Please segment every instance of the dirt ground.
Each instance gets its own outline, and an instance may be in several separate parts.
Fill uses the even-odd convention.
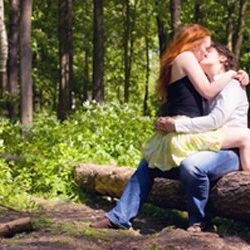
[[[168,216],[154,215],[148,213],[146,208],[142,213],[134,222],[134,228],[129,230],[96,230],[89,227],[89,224],[113,206],[113,203],[103,199],[97,198],[85,205],[56,200],[51,201],[46,201],[41,199],[37,200],[41,205],[41,209],[37,212],[27,213],[19,213],[2,208],[0,211],[0,222],[5,222],[14,219],[27,216],[31,216],[33,220],[35,230],[27,234],[19,234],[14,237],[0,240],[0,250],[7,250],[72,250],[107,250],[139,249],[152,250],[164,249],[179,250],[250,250],[250,238],[237,234],[209,232],[192,234],[185,231],[186,219],[179,216],[172,212]]]

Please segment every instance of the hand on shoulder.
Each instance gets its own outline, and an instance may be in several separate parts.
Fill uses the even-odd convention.
[[[249,76],[247,72],[243,70],[238,70],[233,77],[235,79],[239,81],[242,86],[247,86],[249,83]]]

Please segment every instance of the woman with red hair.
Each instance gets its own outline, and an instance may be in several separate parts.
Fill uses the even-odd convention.
[[[171,116],[175,116],[180,115],[190,117],[196,117],[206,115],[206,103],[204,98],[210,99],[217,95],[227,84],[233,77],[237,77],[242,83],[248,81],[247,77],[245,73],[237,74],[233,71],[226,72],[223,77],[211,83],[204,73],[199,63],[206,55],[211,45],[211,41],[210,32],[205,28],[197,24],[193,24],[182,28],[177,33],[161,59],[161,66],[157,89],[162,101],[166,101],[166,115]],[[165,171],[155,168],[150,168],[147,161],[142,160],[137,169],[127,184],[120,199],[112,210],[105,214],[103,218],[99,219],[90,226],[97,228],[119,228],[126,229],[132,226],[132,220],[138,213],[142,205],[146,200],[153,184],[154,178],[159,177],[163,177],[179,179],[179,169],[178,167]],[[204,167],[208,168],[212,171],[216,168],[216,175],[220,176],[225,173],[239,169],[238,158],[237,154],[231,150],[222,150],[224,151],[211,152],[208,159],[201,160],[197,156],[197,163],[194,158],[191,165],[190,160],[186,169],[189,169],[191,176],[192,169],[188,167],[193,164],[197,169]],[[201,225],[205,222],[206,218],[205,208],[209,193],[209,187],[202,187],[199,185],[200,179],[193,179],[188,185],[192,186],[190,193],[190,197],[196,197],[200,189],[206,189],[199,198],[194,200],[190,199],[187,201],[193,204],[187,207],[196,207],[192,211],[191,218],[189,221],[190,227],[194,224]],[[181,167],[185,167],[185,162],[184,160]],[[156,127],[160,124],[158,120]],[[219,170],[223,168],[223,173]]]
[[[190,95],[189,91],[191,90],[195,93],[194,88],[202,96],[211,99],[218,95],[229,81],[230,77],[237,76],[235,71],[236,67],[236,59],[233,53],[223,46],[218,44],[214,44],[210,46],[210,40],[209,33],[204,27],[194,24],[189,26],[184,27],[169,47],[161,59],[161,69],[157,89],[162,101],[168,95],[168,100],[166,109],[168,114],[174,115],[177,120],[185,118],[187,116],[192,119],[190,105],[200,98],[198,97],[194,100],[195,95]],[[151,168],[158,168],[163,171],[169,170],[171,167],[179,166],[186,157],[197,151],[206,150],[218,151],[222,148],[239,148],[241,162],[241,166],[244,171],[250,171],[250,161],[248,160],[250,153],[250,132],[245,125],[243,126],[233,123],[234,127],[230,122],[230,129],[227,125],[221,128],[222,123],[216,122],[216,117],[214,117],[213,127],[204,126],[202,133],[189,129],[193,133],[164,133],[164,123],[165,119],[159,119],[160,128],[163,127],[163,131],[159,130],[144,143],[143,148],[143,156]],[[206,47],[211,51],[211,49],[218,50],[217,54],[214,55],[210,53],[213,64],[211,68],[211,61],[207,67],[209,71],[223,73],[223,77],[219,77],[220,81],[209,81],[202,67],[206,61],[207,52]],[[246,120],[248,104],[241,115]],[[220,109],[219,116],[227,116]],[[232,105],[227,103],[227,107],[222,108],[226,110]],[[202,37],[202,43],[197,39]],[[203,124],[207,121],[203,119]],[[233,135],[237,133],[237,138]],[[193,117],[198,116],[194,113]],[[204,47],[204,53],[201,52]],[[175,132],[169,130],[166,132]],[[232,64],[230,68],[228,64]],[[202,103],[200,101],[200,108]]]

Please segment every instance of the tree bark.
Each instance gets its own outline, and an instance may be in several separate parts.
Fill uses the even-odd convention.
[[[0,0],[0,72],[6,72],[6,67],[8,55],[8,44],[6,28],[4,20],[4,1],[2,0]]]
[[[130,85],[131,71],[133,59],[134,51],[134,42],[133,33],[135,21],[136,13],[132,16],[131,15],[131,7],[129,3],[129,0],[123,0],[123,8],[124,28],[124,77],[125,81],[124,90],[124,100],[127,104],[129,102],[130,90]],[[136,10],[137,1],[135,1],[134,5],[134,13]]]
[[[25,217],[27,218],[23,218],[11,221],[12,222],[2,223],[0,225],[0,237],[11,237],[15,235],[16,233],[29,232],[33,230],[31,222],[31,218],[29,217]]]
[[[0,0],[0,73],[1,89],[0,98],[2,98],[5,96],[7,89],[7,78],[6,67],[8,55],[8,44],[6,28],[4,20],[4,1],[2,0]]]
[[[157,0],[155,0],[155,5],[158,13],[156,17],[157,25],[158,34],[159,48],[160,56],[159,54],[160,58],[164,52],[166,48],[167,40],[168,40],[167,33],[165,28],[164,23],[160,14],[160,10],[161,6],[159,5],[159,1]]]
[[[160,58],[162,54],[163,55],[164,52],[166,48],[167,42],[167,35],[165,30],[163,21],[162,20],[159,16],[155,17],[157,18],[157,22],[158,36],[160,52]]]
[[[58,116],[59,119],[62,120],[66,119],[68,115],[71,110],[72,104],[72,88],[73,82],[72,84],[73,76],[73,49],[72,26],[72,0],[58,0],[59,18],[59,47],[60,69],[60,74],[59,93]]]
[[[248,199],[250,192],[250,174],[248,173],[239,171],[230,173],[221,178],[212,188],[208,205],[210,207],[211,211],[220,216],[236,219],[250,220],[250,199]],[[120,197],[127,182],[135,170],[135,168],[108,166],[102,166],[91,164],[79,164],[74,171],[74,178],[78,185],[88,191],[97,192],[103,195],[107,195],[113,197]],[[148,199],[148,201],[158,206],[165,208],[173,208],[181,210],[187,210],[187,203],[185,193],[180,181],[160,178],[156,178]]]
[[[33,104],[32,97],[33,93],[32,92],[32,65],[31,42],[31,27],[32,5],[32,0],[23,0],[22,3],[21,25],[20,30],[21,28],[20,35],[20,58],[21,80],[21,123],[24,125],[31,125],[32,123]]]
[[[87,48],[85,51],[84,69],[84,74],[83,91],[83,101],[87,101],[88,99],[88,90],[90,81],[89,76],[89,54]]]
[[[181,9],[181,0],[171,0],[170,3],[171,22],[171,28],[173,32],[173,36],[175,34],[178,29],[178,27],[179,27],[181,23],[180,19]]]
[[[129,50],[130,32],[130,9],[129,0],[123,0],[123,15],[124,23],[123,21],[124,31],[124,40],[123,38],[124,44],[124,77],[125,81],[124,92],[124,101],[127,102],[129,101],[129,86],[130,78],[129,59]]]
[[[144,115],[149,115],[148,102],[149,84],[150,65],[149,54],[149,39],[148,35],[147,28],[149,24],[147,21],[147,25],[145,33],[145,41],[146,49],[145,47],[146,64],[146,74],[145,87],[145,91],[143,105],[143,111]]]
[[[234,52],[237,59],[238,61],[240,57],[240,53],[243,40],[243,34],[245,27],[245,21],[247,6],[247,0],[240,0],[239,3],[240,4],[239,9],[238,22],[237,27],[237,31],[234,36]]]
[[[103,0],[94,0],[94,28],[93,45],[94,49],[93,54],[93,95],[92,97],[96,102],[101,103],[104,101],[104,34],[103,13]]]
[[[202,1],[200,0],[195,0],[195,6],[194,21],[195,23],[199,23],[202,24],[203,20],[203,13],[201,9],[202,3]]]
[[[18,111],[17,110],[17,100],[16,100],[18,96],[18,50],[19,28],[20,6],[20,1],[18,0],[11,0],[10,7],[10,21],[9,50],[9,68],[8,81],[8,85],[7,89],[11,97],[10,103],[9,101],[7,105],[9,116],[11,118],[17,115]]]
[[[235,0],[228,0],[226,1],[227,5],[228,12],[227,23],[227,46],[232,52],[233,48],[233,36],[234,24],[233,17],[235,6]]]

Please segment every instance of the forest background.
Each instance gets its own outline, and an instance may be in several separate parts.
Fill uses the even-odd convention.
[[[79,162],[88,162],[117,165],[136,166],[141,157],[140,149],[143,142],[152,132],[153,122],[159,113],[160,104],[155,93],[155,84],[159,70],[159,59],[169,41],[179,27],[191,23],[199,23],[211,30],[213,40],[227,45],[237,56],[240,68],[250,73],[250,0],[170,0],[109,0],[61,0],[57,1],[47,0],[0,1],[1,68],[0,111],[0,203],[13,207],[26,208],[34,206],[30,199],[30,195],[42,195],[46,197],[60,197],[79,201],[81,194],[72,177],[72,168]]]

